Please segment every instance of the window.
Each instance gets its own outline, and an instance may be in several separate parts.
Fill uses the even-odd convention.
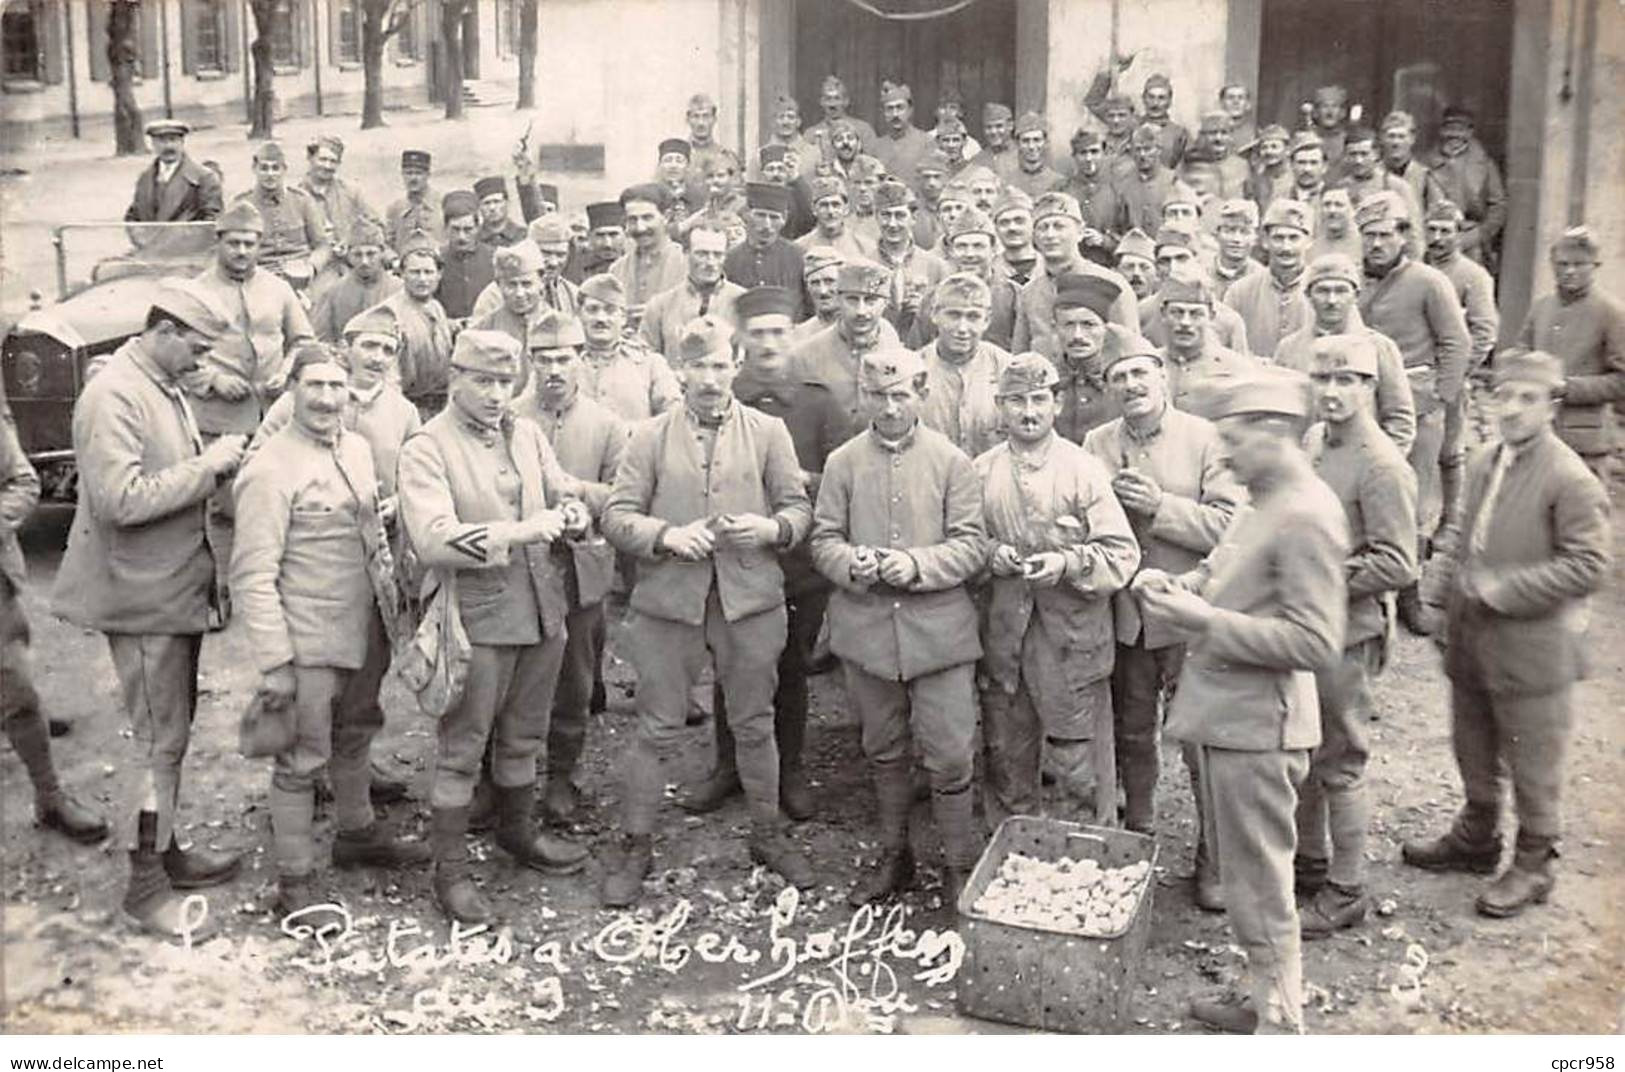
[[[419,14],[419,5],[413,4],[402,17],[401,26],[394,39],[398,61],[404,62],[416,62],[421,60],[421,41],[418,24]]]
[[[359,64],[361,60],[361,47],[362,17],[357,0],[330,0],[333,18],[332,35],[333,61],[339,65]]]
[[[42,5],[38,3],[7,4],[4,13],[0,18],[0,42],[3,46],[3,78],[8,81],[44,81],[42,38]]]
[[[228,70],[231,45],[231,38],[228,31],[224,0],[192,0],[188,7],[188,18],[184,28],[186,35],[182,42],[185,47],[184,66],[187,73],[219,74]]]
[[[276,0],[271,40],[273,67],[277,69],[295,69],[301,66],[301,50],[299,46],[298,21],[294,0]]]

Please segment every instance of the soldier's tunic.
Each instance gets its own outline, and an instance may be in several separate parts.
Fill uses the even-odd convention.
[[[1282,338],[1313,322],[1313,310],[1305,293],[1306,272],[1300,271],[1291,282],[1283,284],[1269,271],[1246,277],[1232,284],[1225,293],[1223,303],[1240,314],[1246,326],[1247,337],[1254,353],[1267,355],[1275,353]]]
[[[857,425],[858,396],[857,374],[862,355],[888,342],[897,342],[895,332],[883,319],[874,339],[855,346],[838,320],[792,348],[790,356],[795,376],[799,379],[813,380],[826,384],[841,407]]]
[[[478,234],[478,242],[493,248],[505,248],[525,239],[528,234],[525,226],[505,216],[496,227],[482,224]]]
[[[703,292],[687,277],[678,285],[656,294],[649,302],[642,316],[638,334],[647,345],[664,355],[669,362],[677,358],[684,327],[698,316],[711,315],[731,325],[734,318],[734,305],[745,289],[725,277]]]
[[[1082,444],[1090,432],[1119,415],[1117,407],[1107,394],[1100,355],[1080,364],[1063,354],[1057,363],[1060,380],[1056,388],[1057,412],[1054,426],[1057,434],[1074,443]]]
[[[878,135],[870,152],[884,165],[887,173],[898,177],[907,182],[912,182],[918,162],[934,149],[934,144],[926,132],[910,124],[899,134],[894,135],[889,129]]]
[[[351,270],[325,291],[317,301],[311,313],[312,326],[318,338],[329,343],[342,342],[345,325],[358,313],[376,306],[401,289],[401,279],[392,273],[382,271],[370,282],[362,281],[357,272]]]
[[[296,187],[284,187],[274,195],[256,186],[233,197],[233,203],[247,201],[258,210],[263,220],[264,228],[258,252],[258,264],[274,269],[292,260],[311,257],[315,252],[331,245],[334,236],[322,211],[304,191]]]
[[[267,407],[283,389],[286,355],[296,343],[315,337],[303,306],[287,283],[268,271],[254,269],[242,280],[233,279],[216,263],[196,277],[195,282],[212,296],[219,307],[231,313],[230,330],[215,340],[211,349],[185,378],[199,430],[208,436],[229,433],[252,434]],[[244,398],[232,402],[218,392],[226,380],[249,389]]]
[[[1216,298],[1222,302],[1231,286],[1243,279],[1267,271],[1264,265],[1251,257],[1247,257],[1236,267],[1227,266],[1221,259],[1215,258],[1211,274]]]
[[[728,252],[724,262],[724,275],[727,280],[745,289],[761,286],[776,286],[789,291],[797,301],[791,315],[793,323],[804,318],[807,305],[804,288],[804,255],[802,249],[784,237],[777,237],[763,249],[748,241]]]
[[[392,498],[396,494],[398,457],[403,443],[423,425],[418,411],[397,388],[386,381],[364,395],[351,391],[342,416],[343,427],[354,433],[371,448],[372,468],[380,500]],[[269,409],[249,448],[251,454],[257,452],[270,438],[294,421],[294,402],[292,394],[284,394]]]
[[[400,347],[397,364],[391,375],[407,398],[430,416],[438,412],[445,399],[449,378],[452,338],[449,319],[438,299],[432,297],[419,302],[402,289],[380,303],[394,310],[400,335]]]
[[[1102,264],[1104,258],[1109,258],[1124,230],[1125,205],[1104,167],[1094,177],[1086,177],[1074,172],[1063,179],[1053,188],[1072,195],[1078,202],[1083,214],[1085,225],[1101,233],[1104,239],[1097,243],[1084,242],[1084,253]]]
[[[920,248],[910,238],[899,252],[886,249],[883,243],[876,242],[874,261],[889,272],[890,278],[887,316],[902,338],[910,337],[917,319],[918,306],[914,312],[905,311],[905,302],[910,293],[917,294],[922,305],[925,295],[953,271],[947,261],[936,253]]]
[[[1008,352],[984,340],[979,342],[971,353],[961,358],[951,358],[941,352],[939,342],[932,342],[919,350],[926,366],[929,392],[920,411],[920,420],[927,426],[940,432],[970,457],[976,458],[997,444],[1004,435],[997,399],[999,379],[1011,358]]]
[[[682,283],[687,277],[686,257],[678,244],[668,239],[646,253],[633,246],[613,263],[607,271],[619,280],[624,289],[629,310],[639,313],[656,294]]]
[[[1147,176],[1141,175],[1137,168],[1117,177],[1116,184],[1123,206],[1122,226],[1126,229],[1137,228],[1151,235],[1155,235],[1163,223],[1163,207],[1166,201],[1175,194],[1175,187],[1179,180],[1177,174],[1160,164]]]
[[[442,276],[435,294],[447,316],[453,320],[465,320],[471,316],[478,296],[494,281],[493,248],[478,243],[474,248],[465,252],[457,251],[448,245],[442,251]]]
[[[1556,425],[1557,435],[1605,480],[1616,443],[1615,406],[1625,403],[1625,305],[1594,285],[1586,295],[1569,303],[1554,292],[1535,301],[1518,336],[1519,345],[1548,351],[1562,360],[1566,378],[1565,391]]]
[[[409,196],[395,200],[386,209],[384,221],[385,233],[391,247],[398,252],[403,248],[408,238],[417,231],[423,231],[434,237],[444,234],[445,224],[440,194],[428,189],[419,200]]]
[[[337,175],[327,187],[319,187],[312,183],[308,175],[294,187],[312,201],[321,212],[328,225],[330,235],[339,242],[346,242],[356,224],[365,219],[382,223],[381,217],[372,208],[358,189]]]
[[[1327,334],[1350,334],[1367,336],[1375,344],[1378,357],[1378,372],[1375,390],[1376,420],[1402,454],[1408,452],[1416,437],[1417,425],[1416,405],[1402,356],[1392,340],[1366,326],[1357,309],[1350,309],[1345,323],[1336,331],[1322,330],[1314,320],[1282,339],[1274,354],[1273,363],[1308,374],[1314,340]]]
[[[1430,172],[1445,197],[1456,204],[1467,218],[1461,232],[1461,252],[1494,271],[1498,261],[1496,254],[1499,239],[1507,218],[1506,190],[1499,167],[1476,139],[1471,139],[1466,149],[1455,156],[1442,155]]]
[[[831,236],[819,226],[794,241],[803,252],[821,246],[830,246],[845,258],[872,260],[875,256],[877,243],[874,239],[861,235],[855,225],[859,221],[850,216],[843,219],[841,232]]]
[[[1018,305],[1012,352],[1037,351],[1058,364],[1062,348],[1054,325],[1055,275],[1047,266],[1023,285]],[[1081,257],[1065,271],[1106,278],[1119,286],[1119,296],[1109,307],[1107,320],[1137,334],[1140,328],[1138,301],[1126,280],[1114,270],[1097,265]]]
[[[1020,189],[1035,200],[1040,195],[1053,190],[1065,183],[1065,177],[1047,164],[1042,164],[1037,168],[1029,170],[1025,163],[1021,163],[1005,180],[1006,185]]]
[[[583,350],[579,389],[586,396],[597,401],[629,425],[663,412],[681,399],[681,387],[665,357],[637,339],[623,338],[610,350],[598,351],[588,347]]]
[[[1168,348],[1163,351],[1168,385],[1168,397],[1171,404],[1184,412],[1211,419],[1227,381],[1253,369],[1257,363],[1253,358],[1217,345],[1209,337],[1199,354],[1186,356]]]

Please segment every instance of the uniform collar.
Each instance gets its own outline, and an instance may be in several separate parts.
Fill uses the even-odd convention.
[[[1154,426],[1143,432],[1135,428],[1126,415],[1122,418],[1121,428],[1125,437],[1133,442],[1141,444],[1153,442],[1160,439],[1166,427],[1169,413],[1172,408],[1172,404],[1165,399],[1163,408],[1157,417]]]
[[[1057,434],[1052,427],[1047,436],[1033,447],[1017,447],[1014,441],[1007,441],[1011,460],[1017,467],[1031,471],[1040,470],[1047,465]]]
[[[457,423],[465,432],[485,445],[492,445],[500,439],[505,439],[512,428],[512,415],[506,411],[496,427],[491,426],[477,420],[459,408],[456,412]]]
[[[739,404],[732,396],[725,400],[723,410],[713,418],[707,418],[697,415],[688,405],[686,400],[678,404],[684,420],[695,430],[717,431],[734,419],[739,411]]]
[[[902,454],[909,450],[915,442],[920,425],[918,418],[914,424],[900,439],[890,440],[883,436],[871,423],[868,428],[868,433],[872,442],[885,452],[893,454]]]

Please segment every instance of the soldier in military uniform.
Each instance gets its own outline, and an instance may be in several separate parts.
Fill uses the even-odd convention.
[[[1115,335],[1108,330],[1107,318],[1119,292],[1108,279],[1071,273],[1057,279],[1053,315],[1054,330],[1060,346],[1059,359],[1052,359],[1060,372],[1056,390],[1059,408],[1053,424],[1059,434],[1071,442],[1082,443],[1089,432],[1117,415],[1104,387],[1105,362],[1122,344],[1140,338],[1123,331]]]
[[[588,397],[596,400],[629,424],[639,422],[666,410],[681,398],[681,388],[666,358],[635,337],[626,336],[627,296],[618,277],[607,273],[588,278],[579,289],[579,312],[586,340],[579,389]]]
[[[390,246],[398,252],[415,231],[423,231],[433,235],[442,234],[447,220],[442,213],[441,200],[430,187],[432,155],[424,150],[408,149],[402,151],[400,169],[405,196],[391,203],[385,211],[385,230]]]
[[[481,177],[474,183],[474,193],[479,203],[479,242],[494,247],[510,246],[526,238],[526,227],[513,220],[509,213],[509,199],[507,181],[502,175]]]
[[[253,158],[256,185],[233,198],[234,203],[249,203],[258,210],[264,227],[258,254],[259,265],[287,278],[296,287],[306,284],[325,267],[331,255],[334,237],[322,211],[305,192],[286,183],[287,162],[281,146],[275,142],[264,142],[256,148]]]

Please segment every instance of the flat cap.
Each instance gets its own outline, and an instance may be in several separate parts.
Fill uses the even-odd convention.
[[[913,205],[914,194],[907,186],[900,182],[889,179],[881,183],[875,195],[875,206],[876,210],[896,207],[909,207]]]
[[[571,236],[568,222],[560,215],[555,212],[534,219],[528,226],[527,231],[528,240],[539,248],[545,245],[569,244]]]
[[[249,231],[264,234],[264,221],[262,215],[252,203],[246,200],[239,200],[234,202],[216,217],[214,231],[218,235],[231,231]]]
[[[719,317],[708,314],[689,321],[682,329],[678,345],[679,361],[689,362],[717,352],[731,353],[732,341],[732,331]]]
[[[1291,198],[1276,198],[1271,201],[1264,214],[1263,229],[1267,232],[1273,227],[1287,227],[1294,228],[1306,234],[1312,233],[1309,223],[1311,212],[1309,206],[1302,202]]]
[[[809,247],[804,253],[804,264],[803,275],[804,279],[820,271],[833,268],[838,269],[844,262],[844,256],[833,247],[825,245]]]
[[[1008,120],[1013,119],[1013,110],[1006,104],[995,102],[986,102],[983,108],[983,124]]]
[[[839,270],[837,285],[839,292],[883,296],[888,296],[891,279],[886,269],[868,260],[850,260],[842,264]]]
[[[1033,207],[1032,197],[1019,187],[1012,185],[1007,185],[994,205],[992,211],[992,217],[996,221],[1005,214],[1012,211],[1021,211],[1032,212]]]
[[[1503,351],[1496,356],[1492,372],[1492,384],[1497,386],[1509,382],[1524,382],[1537,384],[1554,390],[1562,386],[1566,379],[1562,358],[1545,351],[1514,348]]]
[[[1316,258],[1307,267],[1305,279],[1305,290],[1311,289],[1319,282],[1330,280],[1338,280],[1350,283],[1357,290],[1361,288],[1363,282],[1361,269],[1349,255],[1338,253],[1329,253]]]
[[[1047,126],[1043,116],[1033,111],[1026,111],[1015,121],[1014,133],[1018,136],[1024,133],[1036,131],[1047,134]]]
[[[1249,415],[1277,415],[1303,419],[1311,413],[1308,377],[1296,371],[1278,366],[1259,364],[1232,378],[1217,391],[1211,414],[1212,419]]]
[[[229,313],[219,305],[213,297],[191,280],[177,277],[171,277],[159,281],[150,301],[150,308],[161,310],[200,334],[212,339],[220,337],[228,331],[231,318]]]
[[[1217,212],[1219,225],[1232,224],[1240,224],[1255,229],[1259,226],[1259,210],[1256,202],[1246,198],[1233,198],[1220,203]]]
[[[810,198],[814,202],[833,196],[847,197],[847,190],[844,181],[837,176],[817,176],[810,182]]]
[[[939,149],[933,149],[920,156],[915,166],[916,175],[924,175],[929,173],[946,174],[950,167],[947,155]]]
[[[280,143],[273,141],[266,141],[259,144],[255,149],[252,155],[252,160],[256,162],[269,162],[286,163],[286,155]]]
[[[1079,273],[1067,273],[1055,280],[1055,292],[1054,309],[1058,311],[1067,308],[1088,308],[1103,320],[1107,320],[1111,306],[1121,297],[1122,290],[1114,281],[1098,275]]]
[[[427,151],[415,149],[402,150],[400,164],[401,170],[430,171],[433,156]]]
[[[858,374],[860,385],[868,391],[886,390],[904,384],[913,382],[927,371],[922,356],[918,353],[894,344],[865,353],[860,360]]]
[[[1155,244],[1152,237],[1136,226],[1124,234],[1114,250],[1114,257],[1134,256],[1150,262],[1155,262]]]
[[[144,131],[148,137],[171,136],[177,135],[184,136],[190,133],[192,129],[189,123],[182,120],[169,118],[160,118],[149,121],[145,126]]]
[[[353,223],[348,239],[348,244],[351,249],[366,246],[384,246],[386,242],[386,236],[383,227],[377,222],[371,218],[363,217]]]
[[[1081,223],[1083,219],[1082,211],[1075,196],[1063,191],[1050,191],[1039,196],[1033,203],[1033,214],[1035,223],[1039,220],[1052,215],[1063,215]]]
[[[746,200],[747,208],[774,212],[788,216],[790,209],[790,192],[788,187],[772,183],[750,182],[746,184]]]
[[[1018,395],[1041,390],[1052,389],[1060,382],[1057,370],[1050,360],[1039,353],[1028,351],[1013,356],[999,375],[996,390],[998,396]]]
[[[1553,252],[1562,249],[1575,249],[1587,254],[1596,259],[1600,254],[1600,246],[1592,230],[1583,224],[1566,228],[1552,243]]]
[[[385,303],[364,310],[351,317],[344,325],[343,334],[346,340],[365,333],[399,336],[400,326],[394,309]]]
[[[1408,205],[1400,195],[1391,190],[1379,190],[1362,199],[1355,209],[1355,220],[1357,227],[1362,228],[1372,224],[1388,222],[1410,222]]]
[[[989,216],[973,206],[966,209],[946,230],[946,237],[950,243],[955,239],[966,234],[985,234],[997,240],[997,233]]]
[[[1165,365],[1165,359],[1160,349],[1148,339],[1117,324],[1107,323],[1106,336],[1102,350],[1101,372],[1103,376],[1119,361],[1142,357],[1153,359],[1159,365]]]
[[[895,83],[883,79],[881,86],[879,96],[882,104],[898,101],[912,103],[912,95],[910,87],[905,83]]]
[[[452,367],[463,370],[517,376],[520,371],[521,343],[505,331],[467,328],[458,333],[450,362]]]
[[[528,349],[552,349],[585,345],[585,334],[581,323],[574,315],[548,307],[539,307],[528,320],[526,328],[526,345]]]
[[[668,138],[661,141],[658,146],[657,158],[663,158],[668,155],[679,155],[687,159],[691,159],[692,149],[690,144],[686,139],[676,138]]]
[[[505,279],[531,273],[539,273],[543,268],[540,250],[534,242],[527,238],[507,247],[499,248],[494,251],[492,261],[495,279]]]
[[[507,182],[502,176],[486,176],[477,180],[474,185],[474,193],[481,200],[494,195],[507,195]]]
[[[442,216],[447,220],[474,214],[478,211],[478,198],[471,190],[453,190],[445,194],[442,199]]]
[[[1316,338],[1312,343],[1308,371],[1312,374],[1326,374],[1338,371],[1348,371],[1374,379],[1380,374],[1377,344],[1371,336],[1363,334],[1333,334]]]
[[[781,162],[787,158],[789,151],[788,147],[779,143],[771,143],[760,146],[758,153],[759,163],[764,166],[772,163]]]
[[[624,225],[625,210],[618,201],[588,203],[586,210],[589,229],[596,230],[601,228],[620,227]]]
[[[602,272],[589,277],[582,282],[578,291],[579,297],[584,300],[589,299],[624,308],[627,304],[626,293],[623,285],[617,277],[606,272]]]
[[[734,309],[737,320],[742,324],[755,316],[780,315],[794,318],[798,303],[797,296],[786,288],[774,286],[757,286],[746,291],[737,298]]]

